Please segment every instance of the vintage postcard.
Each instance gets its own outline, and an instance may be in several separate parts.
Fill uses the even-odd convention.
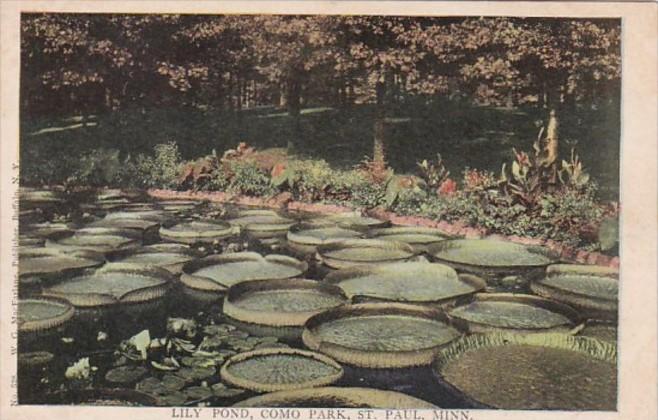
[[[0,4],[1,98],[1,330],[0,418],[9,420],[49,418],[315,420],[656,419],[657,393],[657,225],[658,5],[641,2],[295,2],[5,1]]]

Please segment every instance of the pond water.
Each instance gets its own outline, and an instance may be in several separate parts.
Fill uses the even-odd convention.
[[[147,373],[137,380],[127,382],[123,388],[146,390],[146,384],[173,383],[172,374],[184,378],[182,390],[178,385],[151,392],[161,405],[196,405],[227,406],[256,395],[254,391],[242,390],[220,384],[219,366],[231,355],[246,351],[271,347],[289,347],[308,350],[300,338],[258,337],[244,331],[222,313],[223,296],[201,301],[186,291],[177,281],[165,296],[147,304],[122,305],[115,308],[78,310],[74,318],[58,328],[34,335],[23,335],[19,341],[19,355],[44,350],[55,355],[51,362],[40,367],[19,366],[19,404],[68,404],[78,401],[72,396],[77,390],[90,388],[100,390],[118,387],[105,379],[107,372],[119,366],[145,366]],[[444,408],[472,408],[480,405],[444,382],[429,366],[395,369],[372,369],[343,365],[344,375],[332,386],[347,387],[364,387],[401,392]],[[209,244],[195,243],[192,247],[204,254],[225,254],[244,251],[256,252],[262,255],[282,254],[306,261],[309,267],[302,277],[320,281],[332,270],[319,262],[313,252],[302,255],[287,248],[285,236],[277,232],[275,238],[257,239],[244,233]],[[196,208],[181,210],[174,206],[168,213],[177,223],[205,219],[228,219],[239,217],[241,208],[225,205],[211,205],[206,203]],[[168,343],[161,349],[148,349],[148,360],[129,360],[136,355],[125,350],[126,340],[147,329],[151,340],[159,338]],[[239,274],[229,264],[198,269],[194,274],[205,275],[231,286]],[[71,380],[65,376],[66,371],[82,358],[89,358],[89,378]],[[262,278],[285,276],[290,267],[275,265],[262,265],[256,269]],[[57,220],[83,227],[75,203],[67,203],[66,215]],[[95,213],[93,205],[86,204],[84,219],[90,223],[109,217],[99,204]],[[528,293],[527,281],[502,283],[495,291]],[[194,328],[189,331],[172,329],[171,318],[195,321]],[[298,221],[307,221],[320,215],[280,212],[280,216]],[[349,329],[336,323],[327,325],[337,337],[344,336]],[[267,303],[267,293],[261,292],[253,302],[262,301],[263,308],[275,308],[277,302]],[[434,338],[420,329],[415,332],[421,345]],[[23,298],[39,296],[39,287],[20,291]],[[148,254],[134,259],[146,265],[154,256]],[[214,352],[214,360],[194,357],[204,352]],[[21,221],[21,234],[29,234],[29,223]],[[190,370],[202,365],[212,369],[189,374]],[[150,237],[144,245],[164,242]],[[163,252],[167,260],[172,261],[172,253]],[[48,216],[59,215],[56,209]],[[415,260],[430,259],[422,255]],[[200,392],[199,387],[206,388],[206,392]],[[110,259],[121,259],[113,254]],[[179,375],[187,368],[186,375]],[[383,328],[374,322],[375,327]]]

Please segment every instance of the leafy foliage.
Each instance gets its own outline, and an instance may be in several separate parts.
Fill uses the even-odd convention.
[[[137,170],[141,176],[141,182],[143,187],[174,188],[179,186],[182,161],[178,146],[175,142],[169,142],[156,145],[154,148],[154,155],[150,156],[146,156],[142,155],[138,156],[136,163]]]

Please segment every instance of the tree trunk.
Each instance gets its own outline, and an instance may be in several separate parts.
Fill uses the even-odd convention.
[[[301,137],[300,109],[301,107],[301,84],[298,77],[293,77],[287,84],[287,96],[286,100],[288,113],[291,118],[292,124],[292,128],[290,136],[288,138],[287,147],[289,155],[295,152],[296,145]]]

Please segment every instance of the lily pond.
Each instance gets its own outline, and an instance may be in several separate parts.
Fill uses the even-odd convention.
[[[356,213],[333,215],[286,212],[184,200],[156,200],[138,192],[114,190],[78,193],[20,188],[18,403],[147,406],[206,406],[555,409],[578,410],[616,410],[617,387],[617,270],[565,263],[545,249],[486,239],[456,238],[434,229],[398,226]]]

